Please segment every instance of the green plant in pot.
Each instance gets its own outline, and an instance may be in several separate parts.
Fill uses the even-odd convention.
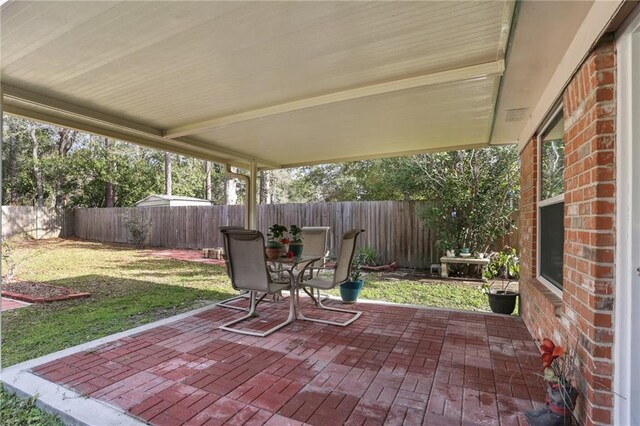
[[[490,307],[492,312],[510,315],[515,309],[518,293],[509,290],[509,285],[515,282],[519,279],[520,266],[518,257],[515,249],[511,248],[506,248],[502,252],[494,253],[490,256],[490,262],[483,274],[487,281],[482,287],[483,291],[487,294]]]
[[[302,233],[302,229],[294,224],[289,227],[290,240],[289,245],[289,251],[292,252],[294,257],[298,257],[302,255],[303,248]]]
[[[340,285],[340,293],[343,303],[355,303],[364,284],[361,267],[363,263],[364,259],[363,253],[357,253],[354,257],[351,270],[348,281],[345,282]]]
[[[283,253],[284,246],[281,241],[284,237],[284,235],[287,231],[286,227],[282,225],[275,224],[268,228],[269,231],[267,235],[268,239],[265,250],[266,255],[269,260],[274,260],[280,257]]]

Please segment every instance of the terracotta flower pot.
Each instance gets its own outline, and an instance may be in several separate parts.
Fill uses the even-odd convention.
[[[282,254],[283,253],[283,249],[282,244],[275,244],[272,242],[270,242],[265,249],[265,253],[268,260],[275,260],[279,258]]]

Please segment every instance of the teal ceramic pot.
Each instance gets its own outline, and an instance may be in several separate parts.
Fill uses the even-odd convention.
[[[340,292],[343,303],[355,303],[364,284],[363,280],[359,280],[355,281],[348,281],[340,285]]]
[[[298,257],[302,255],[303,247],[303,243],[301,242],[290,242],[289,245],[289,251],[293,253],[294,257]]]

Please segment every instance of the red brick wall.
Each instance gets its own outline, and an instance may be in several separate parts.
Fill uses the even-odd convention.
[[[521,155],[522,174],[521,235],[522,281],[521,285],[523,318],[535,338],[553,336],[578,352],[580,363],[580,376],[577,383],[581,393],[578,415],[584,424],[610,424],[612,420],[612,364],[614,289],[615,197],[615,44],[611,36],[602,39],[575,75],[563,94],[563,104],[565,136],[565,203],[564,288],[561,300],[535,279],[537,192],[537,171],[536,140],[531,140]]]

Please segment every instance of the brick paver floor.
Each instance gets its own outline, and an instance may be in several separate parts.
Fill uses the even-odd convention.
[[[544,399],[537,347],[520,318],[360,303],[357,308],[364,311],[362,317],[346,328],[298,321],[263,339],[218,330],[220,324],[243,313],[218,307],[183,320],[42,365],[33,370],[36,374],[86,395],[107,402],[152,425],[276,424],[349,425],[403,424],[455,425],[460,424],[506,425],[526,424],[522,413]],[[262,330],[286,316],[288,302],[260,304],[259,316],[245,326]],[[308,315],[314,309],[307,301],[303,309]]]

